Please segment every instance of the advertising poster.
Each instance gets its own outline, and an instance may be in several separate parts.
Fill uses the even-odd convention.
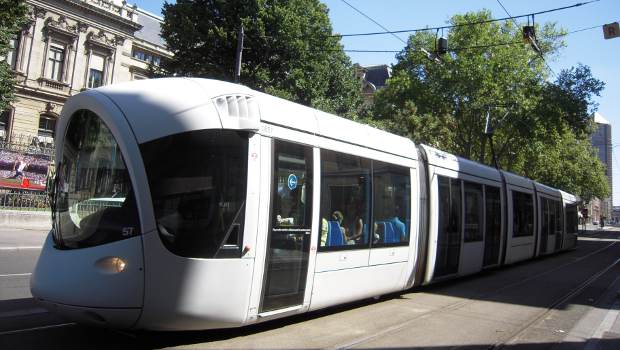
[[[0,150],[0,188],[19,189],[41,191],[45,191],[48,171],[51,162],[49,157],[44,155],[38,155],[20,153],[8,150]]]

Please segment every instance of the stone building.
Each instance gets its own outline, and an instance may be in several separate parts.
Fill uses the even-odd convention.
[[[355,72],[356,79],[361,83],[361,89],[364,102],[367,105],[372,105],[374,102],[374,95],[376,91],[386,86],[388,80],[391,76],[391,68],[386,64],[378,65],[362,66],[358,64],[354,64]]]
[[[6,141],[14,141],[18,138],[24,138],[35,146],[52,147],[56,122],[63,105],[68,98],[84,90],[114,83],[147,78],[150,65],[158,66],[162,60],[171,56],[159,34],[162,19],[119,0],[25,0],[31,10],[28,24],[11,41],[12,50],[6,59],[16,74],[16,100],[10,109],[3,112],[0,118],[0,137]]]
[[[611,223],[616,224],[620,224],[620,206],[613,206],[612,208],[612,212]]]

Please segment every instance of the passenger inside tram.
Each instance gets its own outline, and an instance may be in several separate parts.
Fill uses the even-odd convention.
[[[346,211],[347,215],[343,220],[341,224],[343,226],[346,244],[350,245],[358,243],[366,243],[362,242],[363,238],[364,225],[360,208],[353,197],[348,202],[346,207]]]

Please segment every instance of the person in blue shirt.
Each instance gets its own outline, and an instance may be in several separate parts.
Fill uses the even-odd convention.
[[[392,223],[395,228],[396,229],[401,241],[405,241],[407,237],[406,236],[406,226],[400,219],[398,215],[400,211],[400,207],[397,205],[394,211],[395,213],[393,217],[387,220],[387,221]]]

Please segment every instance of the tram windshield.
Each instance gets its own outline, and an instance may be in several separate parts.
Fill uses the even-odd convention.
[[[139,220],[130,178],[118,144],[108,128],[98,116],[89,111],[81,110],[72,116],[66,134],[62,150],[62,159],[59,165],[57,180],[54,186],[54,239],[57,247],[66,249],[90,247],[131,237],[139,234]]]
[[[245,213],[245,204],[247,180],[248,144],[248,133],[226,130],[199,130],[169,136],[140,145],[150,187],[157,227],[162,241],[167,248],[175,254],[186,257],[205,258],[227,258],[240,257]]]

